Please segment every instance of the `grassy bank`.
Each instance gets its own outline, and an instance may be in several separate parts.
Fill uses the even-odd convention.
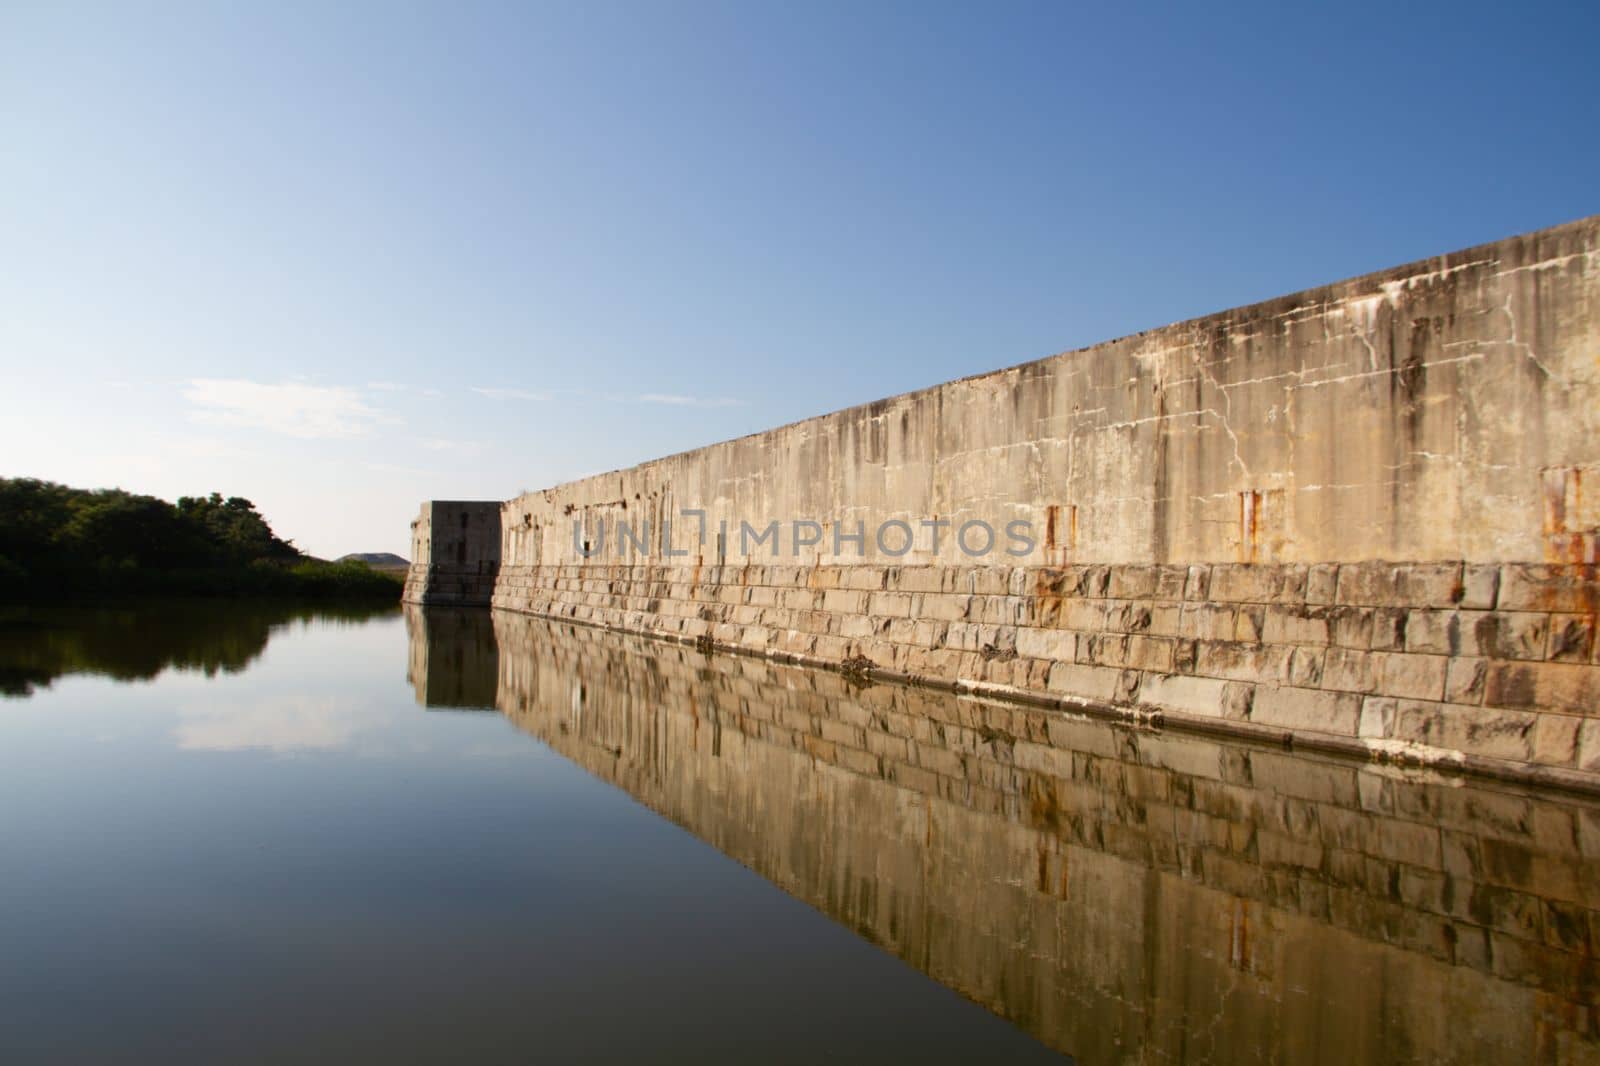
[[[47,567],[30,572],[0,557],[0,602],[35,602],[128,599],[156,596],[211,597],[266,597],[313,600],[355,599],[398,602],[403,586],[403,576],[377,571],[361,563],[330,563],[312,559],[290,564],[263,562],[232,568],[223,567],[158,569],[116,564],[89,568]]]

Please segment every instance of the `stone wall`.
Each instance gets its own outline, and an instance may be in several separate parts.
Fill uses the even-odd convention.
[[[1177,719],[1281,733],[1307,742],[1336,737],[1395,755],[1448,752],[1469,769],[1494,770],[1498,761],[1594,772],[1600,767],[1600,671],[1595,664],[1593,582],[1574,580],[1565,567],[1366,563],[1339,565],[1070,566],[1057,568],[768,566],[686,568],[562,566],[510,571],[501,578],[495,603],[531,613],[631,631],[674,635],[825,666],[863,656],[880,677],[960,679],[958,687],[991,695],[1025,697],[1031,694],[1158,710]]]
[[[1084,1062],[1599,1062],[1600,816],[1591,804],[1529,797],[1514,787],[1126,727],[1046,710],[893,685],[862,686],[843,676],[742,657],[710,658],[691,649],[496,611],[500,709],[514,722],[588,770],[887,950]]]
[[[867,405],[516,498],[504,505],[498,607],[719,643],[752,652],[1048,699],[1086,700],[1210,728],[1289,731],[1296,738],[1489,767],[1539,766],[1593,779],[1600,765],[1600,659],[1596,659],[1597,539],[1600,458],[1600,219],[1590,219]],[[968,554],[984,540],[979,521],[1001,538],[981,559]],[[1031,535],[1015,542],[1001,532],[1016,521]]]
[[[488,606],[499,570],[502,536],[501,503],[490,501],[430,501],[423,504],[419,515],[412,523],[411,563],[403,593],[404,602],[470,606]]]

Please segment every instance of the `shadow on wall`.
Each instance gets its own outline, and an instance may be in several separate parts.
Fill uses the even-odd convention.
[[[1599,974],[1592,953],[1600,932],[1600,808],[1503,786],[1106,724],[1051,710],[996,704],[739,657],[709,657],[691,649],[503,612],[465,614],[408,607],[412,680],[422,705],[456,707],[487,699],[530,735],[854,931],[1080,1061],[1376,1062],[1595,1061],[1600,1055]]]

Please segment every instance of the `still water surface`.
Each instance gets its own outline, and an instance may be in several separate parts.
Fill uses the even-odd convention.
[[[328,613],[186,604],[121,611],[12,611],[0,622],[0,1061],[278,1062],[293,1061],[904,1061],[1257,1062],[1594,1062],[1598,1056],[1594,947],[1600,944],[1600,814],[1575,799],[1158,733],[889,686],[489,612]]]

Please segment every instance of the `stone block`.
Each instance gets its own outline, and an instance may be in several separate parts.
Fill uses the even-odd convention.
[[[1352,736],[1357,733],[1362,699],[1359,695],[1272,685],[1257,685],[1250,720],[1256,723],[1289,729]]]
[[[1321,683],[1324,666],[1325,649],[1318,647],[1294,647],[1289,662],[1288,680],[1291,685],[1302,687],[1318,687]]]
[[[1124,665],[1138,669],[1165,673],[1174,670],[1174,655],[1175,641],[1169,638],[1152,637],[1138,635],[1127,638],[1126,659]]]
[[[1235,625],[1231,640],[1247,643],[1257,643],[1262,641],[1267,607],[1259,605],[1243,605],[1234,610]]]
[[[1490,564],[1469,564],[1463,567],[1463,592],[1459,606],[1467,609],[1492,610],[1497,606],[1500,572],[1500,567]]]
[[[1343,605],[1358,606],[1390,606],[1399,604],[1398,578],[1393,564],[1370,562],[1343,565],[1339,568],[1336,590],[1336,602]]]
[[[1150,599],[1155,597],[1158,581],[1158,568],[1146,565],[1121,565],[1110,567],[1107,596],[1117,599]]]
[[[1210,579],[1210,598],[1215,601],[1265,604],[1270,603],[1304,603],[1307,573],[1304,566],[1227,564],[1213,566]]]
[[[1060,628],[1082,632],[1096,632],[1105,629],[1107,608],[1104,601],[1095,599],[1075,599],[1064,601],[1060,607],[1058,624]]]
[[[1437,701],[1443,698],[1449,659],[1443,656],[1400,653],[1389,653],[1381,656],[1380,693],[1391,696]]]
[[[1075,658],[1077,635],[1068,631],[1023,627],[1016,630],[1016,649],[1018,654],[1025,657],[1048,660],[1071,661]]]
[[[1593,772],[1600,772],[1600,719],[1585,719],[1579,726],[1577,753],[1577,769]],[[1600,845],[1600,832],[1596,832],[1597,845]]]
[[[1380,608],[1373,611],[1370,647],[1374,650],[1391,650],[1398,651],[1404,648],[1406,627],[1409,615],[1408,610],[1397,608]]]
[[[1401,564],[1370,562],[1340,566],[1336,602],[1356,606],[1393,607],[1446,607],[1458,604],[1463,595],[1461,564]]]
[[[979,627],[972,623],[950,623],[946,633],[945,646],[968,651],[975,650],[979,647]]]
[[[1223,717],[1235,721],[1248,720],[1252,712],[1256,686],[1252,684],[1230,680],[1225,686],[1223,692]]]
[[[1461,618],[1459,612],[1452,610],[1418,609],[1409,612],[1405,633],[1405,650],[1409,652],[1443,655],[1456,654],[1460,646],[1460,634]]]
[[[877,617],[909,617],[912,613],[912,596],[906,593],[890,592],[878,592],[869,594],[865,608]]]
[[[1578,717],[1552,714],[1539,714],[1536,718],[1533,733],[1533,761],[1538,764],[1564,767],[1576,765],[1579,755],[1579,743],[1580,731],[1586,720]]]
[[[932,593],[946,590],[946,569],[942,567],[924,566],[889,567],[885,583],[885,590],[913,593]]]
[[[1155,566],[1156,582],[1153,599],[1165,602],[1181,601],[1184,597],[1188,583],[1189,568],[1184,566]]]
[[[842,587],[853,590],[877,591],[886,589],[887,567],[865,564],[849,567],[843,576]]]
[[[1558,615],[1550,616],[1549,635],[1544,657],[1552,661],[1571,662],[1587,662],[1591,660],[1595,646],[1595,615]]]
[[[1272,606],[1265,609],[1264,625],[1260,639],[1270,643],[1327,645],[1331,639],[1326,611],[1315,608]]]
[[[1121,687],[1121,671],[1116,668],[1075,663],[1058,662],[1051,668],[1048,681],[1049,690],[1064,695],[1090,700],[1109,703],[1117,700]]]
[[[1343,647],[1334,647],[1327,649],[1323,667],[1321,685],[1325,689],[1363,693],[1376,693],[1379,687],[1381,658],[1372,653]]]
[[[1141,692],[1141,700],[1145,704],[1208,717],[1220,717],[1224,715],[1226,688],[1231,683],[1222,680],[1169,674],[1157,674],[1146,677]]]
[[[833,589],[824,592],[821,605],[824,610],[837,613],[860,613],[865,609],[868,601],[868,594],[859,590]],[[905,596],[905,601],[909,608],[909,598]],[[885,594],[892,596],[905,594]]]
[[[1150,635],[1176,637],[1181,635],[1180,624],[1183,605],[1175,602],[1152,603],[1149,608],[1149,622],[1143,631]]]
[[[1501,568],[1498,608],[1502,610],[1544,612],[1590,615],[1600,613],[1600,569],[1593,565],[1558,566],[1523,564],[1508,564]]]
[[[1537,716],[1530,713],[1411,700],[1400,700],[1396,707],[1394,738],[1440,749],[1524,762],[1532,760],[1534,748],[1534,727]]]
[[[1494,662],[1489,667],[1484,700],[1486,706],[1537,709],[1600,716],[1600,668],[1590,664]]]
[[[1482,702],[1487,677],[1488,661],[1480,658],[1454,658],[1449,661],[1445,690],[1445,701],[1454,703],[1477,704]]]
[[[1338,564],[1317,564],[1310,566],[1308,571],[1305,600],[1308,605],[1333,605],[1337,599]]]
[[[1544,660],[1550,640],[1550,616],[1537,613],[1496,611],[1472,615],[1470,633],[1465,636],[1464,644],[1468,653],[1497,659]]]
[[[1138,633],[1149,629],[1152,616],[1150,608],[1146,603],[1106,600],[1105,623],[1107,629],[1125,633]]]
[[[1363,738],[1374,739],[1387,739],[1393,735],[1397,703],[1396,699],[1385,697],[1367,697],[1362,703],[1358,727],[1358,735]]]
[[[1177,638],[1174,645],[1173,662],[1173,669],[1178,672],[1187,673],[1193,673],[1196,665],[1197,649],[1195,641],[1187,638]]]
[[[1208,603],[1184,604],[1181,610],[1179,621],[1179,631],[1182,636],[1194,639],[1219,640],[1232,640],[1236,631],[1237,619],[1237,607]]]
[[[917,605],[913,615],[920,619],[948,622],[962,621],[968,618],[973,597],[965,594],[941,593],[915,594],[913,602]]]
[[[1218,641],[1197,641],[1195,671],[1198,675],[1252,682],[1283,682],[1289,679],[1289,663],[1293,649],[1280,645],[1265,645]]]
[[[1371,609],[1347,606],[1329,608],[1326,615],[1329,625],[1330,643],[1342,647],[1365,650],[1371,648],[1374,625],[1374,616]]]

